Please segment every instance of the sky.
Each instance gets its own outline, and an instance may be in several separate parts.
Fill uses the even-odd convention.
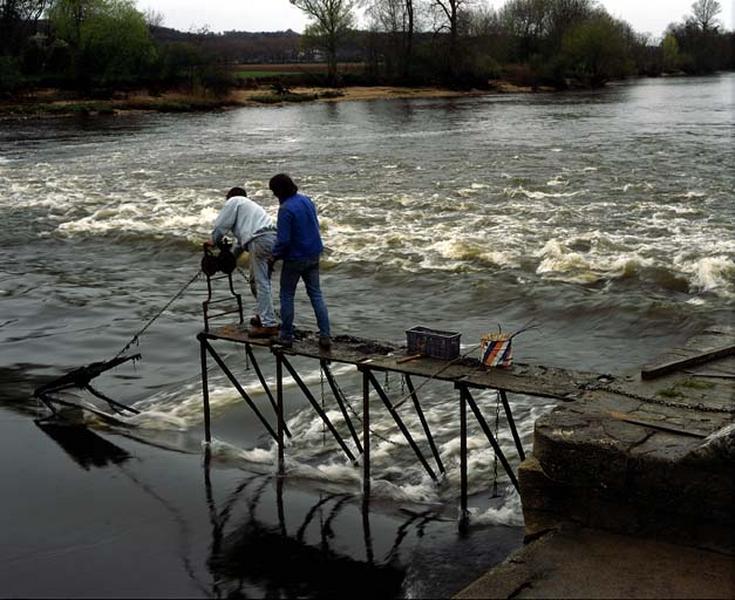
[[[279,31],[289,29],[301,32],[308,21],[301,12],[290,4],[288,0],[137,0],[138,9],[145,11],[150,9],[163,16],[163,25],[183,31],[198,30],[205,27],[214,32],[234,30],[245,31]],[[650,33],[657,38],[671,22],[680,22],[685,15],[691,14],[691,6],[694,0],[599,0],[609,13],[628,22],[639,33]],[[735,8],[735,0],[720,0],[721,9],[720,20],[728,30],[734,30],[733,15]],[[499,9],[506,0],[478,0]]]

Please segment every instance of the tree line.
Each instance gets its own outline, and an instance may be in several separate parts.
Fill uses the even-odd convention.
[[[89,94],[132,87],[147,87],[153,90],[184,87],[188,90],[222,95],[235,84],[230,66],[234,63],[261,62],[324,61],[328,68],[323,82],[334,85],[354,83],[430,84],[460,87],[486,87],[491,80],[504,79],[528,86],[599,86],[612,79],[638,74],[653,75],[672,73],[704,74],[735,67],[735,34],[724,29],[719,20],[721,5],[715,0],[697,0],[683,21],[669,25],[660,41],[635,32],[628,23],[613,17],[595,0],[509,0],[497,11],[481,0],[289,0],[311,18],[303,36],[292,32],[252,34],[241,32],[212,33],[207,30],[180,32],[162,27],[160,14],[139,12],[133,0],[0,0],[0,93],[42,86],[66,87]],[[339,74],[338,64],[343,61],[364,63],[364,73]],[[365,15],[367,26],[357,29],[357,11]]]
[[[172,40],[156,40],[155,31],[160,30],[161,16],[152,12],[144,13],[138,10],[134,0],[0,0],[0,92],[9,92],[41,86],[53,86],[90,94],[143,86],[149,87],[153,91],[175,87],[185,87],[192,91],[199,89],[217,94],[227,91],[234,83],[226,63],[205,47],[205,41],[210,34],[205,30],[187,33],[182,40],[178,35]]]
[[[425,82],[479,86],[491,79],[504,78],[527,84],[563,87],[570,85],[599,86],[610,80],[631,75],[660,75],[666,73],[704,74],[735,67],[735,34],[725,31],[718,19],[722,8],[717,0],[696,0],[691,7],[691,14],[680,23],[671,23],[659,43],[646,34],[636,33],[628,23],[612,16],[596,0],[508,0],[498,11],[479,0],[289,0],[312,19],[305,33],[306,39],[323,50],[327,58],[330,78],[336,79],[340,45],[356,35],[353,28],[357,8],[364,8],[369,20],[369,33],[365,45],[366,57],[372,77],[389,82]]]

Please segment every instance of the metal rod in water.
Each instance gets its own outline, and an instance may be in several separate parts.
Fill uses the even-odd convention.
[[[370,408],[369,404],[370,396],[370,391],[369,374],[368,370],[363,368],[362,373],[363,401],[363,451],[362,455],[363,463],[363,495],[364,501],[366,504],[370,494]]]
[[[516,490],[519,491],[519,486],[517,478],[500,447],[491,430],[474,400],[469,390],[466,386],[462,386],[467,401],[483,431],[488,439]]]
[[[525,460],[525,454],[514,420],[512,413],[505,391],[501,389],[502,390],[498,390],[504,409],[509,426],[521,461]]]
[[[420,404],[414,385],[409,375],[405,373],[404,377],[410,394],[421,423],[423,429],[440,473],[445,474],[445,469],[442,462],[429,427]]]
[[[339,445],[351,461],[355,462],[355,457],[325,413],[321,408],[311,392],[285,356],[281,355],[281,359],[286,368],[289,372],[311,404],[314,409],[328,428]]]
[[[397,425],[416,455],[420,462],[432,479],[436,481],[437,477],[433,470],[426,460],[418,446],[398,413],[393,407],[388,397],[373,374],[369,371],[369,377],[373,386]]]
[[[278,466],[278,475],[283,476],[285,472],[284,441],[284,414],[283,391],[283,355],[279,352],[275,352],[276,362],[276,387],[277,407],[276,411],[277,415],[277,428],[278,432],[277,436]]]
[[[337,385],[327,361],[323,359],[321,361],[321,366],[326,376],[329,385],[335,397],[341,412],[349,430],[357,449],[359,453],[362,453],[362,447],[353,424],[347,412],[345,405],[345,401]]]
[[[460,528],[466,527],[469,515],[468,510],[468,475],[467,452],[467,404],[466,389],[463,385],[459,387],[460,395]]]
[[[259,380],[276,414],[278,413],[277,404],[269,386],[268,386],[258,362],[253,352],[250,344],[245,344],[246,352],[249,358]],[[291,438],[291,434],[286,424],[284,422],[284,429],[285,435],[289,438]]]
[[[207,366],[206,338],[201,334],[198,336],[200,343],[200,355],[202,379],[203,401],[204,422],[205,434],[205,440],[207,443],[211,443],[211,422],[209,396],[209,392]]]
[[[271,436],[277,440],[277,435],[272,427],[264,417],[254,402],[214,349],[205,339],[204,341],[205,348],[214,359],[217,364],[253,411]]]

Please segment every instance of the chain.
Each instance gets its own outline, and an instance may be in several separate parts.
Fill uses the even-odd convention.
[[[494,474],[493,481],[493,498],[498,498],[498,454],[494,449],[494,461],[493,470]],[[495,438],[497,443],[499,444],[498,433],[499,429],[500,409],[500,391],[496,391],[495,423]]]
[[[643,396],[635,393],[622,390],[609,385],[601,384],[592,384],[583,388],[590,391],[602,391],[619,395],[643,402],[667,407],[698,411],[702,412],[721,413],[735,414],[735,408],[722,408],[708,407],[701,403],[694,405],[681,402],[675,402],[663,399],[654,398],[647,396]]]

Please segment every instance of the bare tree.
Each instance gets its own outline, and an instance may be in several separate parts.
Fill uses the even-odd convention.
[[[548,0],[511,0],[503,6],[500,15],[501,21],[510,35],[517,40],[521,60],[527,60],[533,53],[538,52],[541,39],[548,34],[550,9]]]
[[[47,7],[49,0],[0,0],[0,55],[19,49],[21,39],[26,36],[29,25],[35,25]]]
[[[397,41],[391,50],[400,65],[401,74],[405,80],[409,75],[412,60],[415,29],[416,25],[414,0],[366,0],[364,4],[376,30],[386,33],[390,36],[391,42]]]
[[[443,18],[443,22],[439,30],[449,30],[449,71],[451,76],[455,75],[459,54],[459,40],[461,16],[464,11],[474,4],[474,0],[431,0],[435,9]]]
[[[157,11],[151,8],[149,8],[144,11],[144,17],[147,24],[149,28],[161,27],[164,23],[164,15],[159,11]]]
[[[317,39],[319,44],[325,52],[328,66],[328,79],[331,84],[335,84],[337,80],[337,51],[341,41],[354,24],[354,9],[357,4],[356,0],[289,0],[292,4],[304,12],[313,21],[307,31]]]
[[[706,33],[712,29],[716,29],[717,25],[717,16],[721,11],[721,6],[719,2],[715,0],[698,0],[692,4],[693,20],[702,31]]]

